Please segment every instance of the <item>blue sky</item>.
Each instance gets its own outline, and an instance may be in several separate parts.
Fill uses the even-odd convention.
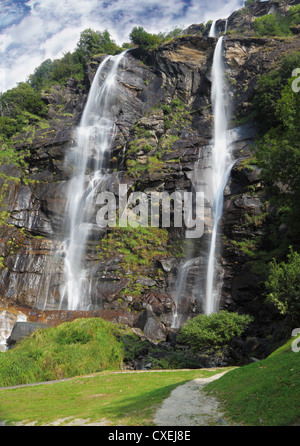
[[[220,18],[225,18],[236,9],[243,6],[244,0],[108,0],[104,1],[98,0],[0,0],[0,92],[15,86],[19,82],[25,81],[28,77],[41,62],[48,58],[52,59],[60,57],[67,51],[73,51],[79,39],[81,31],[89,27],[95,30],[108,30],[115,41],[119,44],[129,40],[128,35],[134,26],[142,26],[149,32],[167,31],[177,26],[187,27],[192,24],[201,23]]]

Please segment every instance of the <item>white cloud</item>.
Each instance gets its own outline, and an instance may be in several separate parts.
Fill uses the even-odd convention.
[[[162,2],[161,0],[78,0],[30,0],[25,4],[31,8],[30,14],[25,15],[21,21],[5,28],[0,37],[0,55],[1,61],[0,74],[0,89],[12,88],[17,82],[24,81],[42,61],[48,58],[54,59],[61,56],[65,51],[73,51],[80,36],[80,32],[89,27],[99,30],[108,29],[112,37],[120,44],[129,40],[129,34],[133,26],[141,25],[149,32],[165,31],[175,26],[187,26],[192,24],[205,22],[211,19],[225,18],[234,10],[243,5],[243,0],[171,0]],[[16,9],[11,9],[11,13],[17,14]],[[12,4],[16,0],[11,0]]]

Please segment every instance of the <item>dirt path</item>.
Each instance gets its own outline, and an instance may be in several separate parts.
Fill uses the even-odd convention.
[[[198,378],[188,382],[183,385],[178,387],[172,391],[169,397],[164,401],[162,405],[156,413],[154,420],[155,425],[160,426],[203,426],[220,425],[229,426],[229,423],[224,420],[224,416],[219,407],[219,404],[216,398],[207,395],[203,390],[205,384],[219,378],[228,371],[206,378]]]

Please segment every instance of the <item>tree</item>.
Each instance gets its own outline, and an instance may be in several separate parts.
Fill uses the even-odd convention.
[[[140,26],[141,27],[134,27],[131,32],[129,36],[131,41],[136,45],[143,49],[148,49],[160,43],[160,39],[158,35],[146,32],[144,28]]]
[[[2,116],[6,116],[12,118],[17,118],[20,113],[25,110],[30,113],[40,116],[45,116],[47,112],[45,105],[41,99],[40,94],[34,89],[31,86],[28,82],[23,82],[18,84],[18,86],[2,94],[0,99],[1,107],[1,112]]]
[[[28,80],[30,84],[33,88],[39,89],[44,85],[45,81],[49,79],[50,78],[50,74],[52,70],[53,66],[53,62],[51,59],[47,59],[38,67],[37,67],[32,75],[30,75]]]
[[[260,90],[261,98],[258,114],[262,118],[265,111],[264,128],[268,128],[267,133],[256,143],[255,154],[258,165],[262,169],[261,175],[267,189],[270,193],[270,200],[277,206],[278,229],[283,223],[287,228],[284,236],[277,236],[277,241],[273,239],[282,254],[286,254],[286,250],[290,244],[296,249],[300,249],[300,229],[298,223],[300,216],[300,142],[298,136],[300,132],[300,94],[292,90],[292,85],[296,78],[295,76],[283,82],[283,80],[292,69],[291,61],[296,59],[293,55],[286,58],[280,69],[276,73],[276,77],[273,72],[270,77],[265,77],[262,85],[267,88]],[[276,89],[272,92],[271,85],[276,85]]]
[[[283,315],[289,315],[295,321],[300,321],[300,254],[294,251],[290,247],[290,252],[287,257],[287,261],[279,263],[274,259],[270,264],[270,271],[268,279],[266,283],[267,295],[267,301],[273,303]]]
[[[89,58],[94,55],[99,54],[113,54],[117,53],[120,49],[116,44],[111,38],[109,33],[106,29],[104,32],[99,31],[95,31],[90,28],[88,28],[81,33],[79,41],[76,48],[75,52],[84,53],[85,57]]]
[[[259,35],[264,36],[271,36],[282,35],[282,31],[279,22],[273,14],[269,14],[271,15],[265,15],[261,17],[257,17],[254,22],[254,29]]]

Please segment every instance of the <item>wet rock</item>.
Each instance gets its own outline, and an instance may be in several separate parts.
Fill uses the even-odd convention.
[[[24,338],[29,336],[35,331],[39,329],[43,329],[49,327],[46,324],[38,322],[16,322],[14,325],[12,332],[10,336],[7,340],[7,344],[9,348],[13,348],[13,347],[16,343]]]
[[[136,328],[140,328],[147,337],[153,340],[161,340],[165,339],[166,335],[166,331],[163,325],[159,320],[152,310],[148,306],[139,317],[134,325]]]

